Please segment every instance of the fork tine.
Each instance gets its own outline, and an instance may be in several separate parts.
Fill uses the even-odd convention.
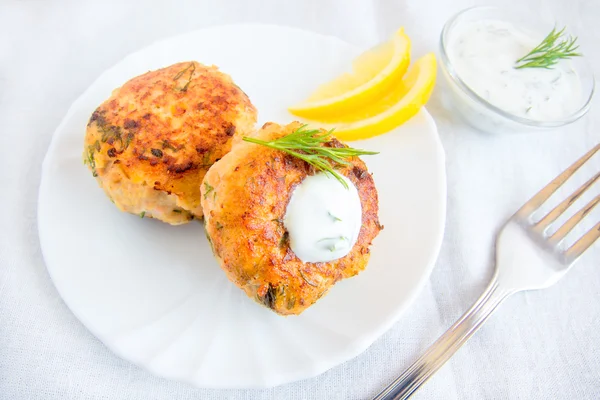
[[[544,230],[561,215],[594,184],[600,177],[600,172],[599,172],[590,179],[570,196],[558,205],[538,222],[535,227],[536,230],[540,231]]]
[[[585,206],[565,222],[548,240],[554,245],[559,244],[573,228],[587,215],[594,209],[594,207],[600,203],[600,195],[598,195]]]
[[[579,159],[567,169],[535,195],[516,212],[521,216],[527,218],[536,210],[567,180],[588,160],[600,149],[600,143]]]
[[[599,222],[591,229],[581,238],[576,242],[565,252],[565,256],[571,259],[575,259],[582,255],[600,236],[600,222]]]

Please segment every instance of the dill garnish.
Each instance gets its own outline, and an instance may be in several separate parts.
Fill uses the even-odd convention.
[[[576,45],[577,37],[563,35],[566,28],[565,26],[559,31],[555,28],[542,40],[543,41],[526,55],[515,62],[515,69],[530,68],[545,68],[550,69],[562,59],[567,59],[573,57],[582,56],[582,54],[577,52],[579,45]]]
[[[285,152],[308,163],[317,170],[330,174],[334,177],[348,190],[348,185],[342,177],[334,168],[338,165],[348,166],[352,164],[347,159],[357,156],[379,154],[375,152],[346,147],[324,147],[323,145],[331,141],[333,130],[323,133],[317,129],[306,129],[307,125],[303,125],[290,134],[274,140],[266,141],[249,137],[243,137],[244,141],[254,143]]]

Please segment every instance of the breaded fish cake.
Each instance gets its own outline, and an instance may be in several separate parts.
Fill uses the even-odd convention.
[[[200,202],[200,184],[210,166],[230,151],[233,136],[246,134],[254,128],[257,113],[246,94],[226,75],[213,66],[209,67],[193,61],[180,63],[135,77],[113,92],[111,96],[94,111],[88,123],[85,139],[84,160],[108,196],[120,210],[157,219],[174,225],[185,223],[194,218],[203,217]]]
[[[305,162],[283,152],[259,145],[240,141],[234,145],[231,151],[212,167],[205,176],[201,190],[202,206],[204,210],[206,231],[216,257],[229,279],[246,292],[248,296],[282,315],[299,314],[319,299],[339,280],[356,275],[366,267],[370,254],[369,246],[382,228],[378,219],[378,198],[374,182],[363,161],[356,157],[350,160],[353,165],[337,170],[356,186],[362,207],[362,225],[356,244],[346,256],[330,262],[304,263],[294,254],[289,245],[287,232],[283,222],[289,200],[296,185],[300,184],[307,175],[315,173],[312,167]],[[286,126],[268,123],[253,136],[263,140],[271,140],[287,135],[302,126],[296,122]],[[328,145],[339,147],[344,146],[334,138]]]

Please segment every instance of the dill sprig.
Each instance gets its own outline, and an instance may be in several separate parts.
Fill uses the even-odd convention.
[[[567,27],[563,27],[559,32],[556,27],[542,40],[543,41],[526,55],[515,62],[515,69],[528,68],[545,68],[550,69],[561,59],[565,59],[583,55],[575,51],[580,47],[576,44],[577,38],[569,35],[565,37],[564,32]]]
[[[379,153],[377,152],[362,150],[349,147],[326,147],[322,145],[330,142],[332,138],[333,129],[325,133],[321,133],[319,129],[306,129],[307,125],[303,125],[288,135],[269,141],[265,141],[249,137],[243,137],[244,141],[254,143],[285,152],[308,163],[317,170],[328,173],[334,177],[348,190],[348,185],[339,173],[334,169],[336,165],[348,166],[352,164],[347,160],[352,157],[363,155],[374,155]]]

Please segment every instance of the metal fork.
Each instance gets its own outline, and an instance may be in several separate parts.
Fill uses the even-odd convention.
[[[549,197],[600,149],[598,144],[545,187],[514,214],[503,228],[497,239],[496,268],[493,278],[482,295],[468,311],[452,326],[416,361],[398,378],[379,394],[373,400],[393,400],[407,399],[421,387],[483,324],[497,307],[510,295],[520,291],[546,288],[560,280],[578,259],[600,236],[600,221],[565,251],[560,248],[567,234],[600,202],[600,195],[598,195],[569,219],[552,234],[548,233],[550,226],[561,215],[600,178],[600,172],[597,173],[570,196],[538,221],[534,221],[533,215]]]

